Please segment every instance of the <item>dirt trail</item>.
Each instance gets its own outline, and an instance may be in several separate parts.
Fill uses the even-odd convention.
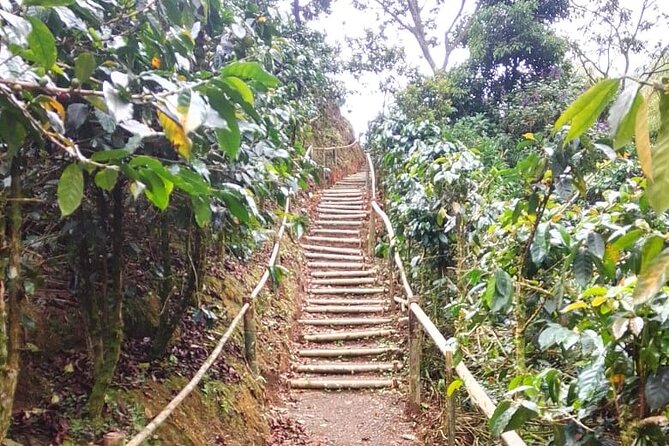
[[[345,178],[317,197],[311,219],[310,234],[301,241],[307,264],[300,319],[296,321],[292,370],[286,377],[287,386],[282,405],[274,409],[281,419],[287,419],[291,430],[299,433],[286,434],[285,430],[275,435],[272,445],[346,446],[353,445],[393,446],[400,445],[420,445],[415,433],[415,423],[405,415],[406,400],[404,380],[404,329],[397,321],[399,313],[390,309],[390,299],[378,265],[363,250],[370,209],[365,184],[365,174],[361,172]]]

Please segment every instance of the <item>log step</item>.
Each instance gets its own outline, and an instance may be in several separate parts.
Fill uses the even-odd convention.
[[[320,204],[328,203],[337,204],[349,204],[364,205],[365,201],[360,197],[356,197],[352,198],[348,197],[324,197],[320,202]]]
[[[310,268],[324,268],[347,269],[355,269],[357,270],[365,268],[365,264],[361,262],[338,262],[316,261],[308,262],[307,265]]]
[[[331,221],[325,220],[315,220],[314,224],[320,226],[362,226],[362,220],[357,221],[349,220],[338,220],[334,221],[330,220]]]
[[[323,195],[326,195],[336,193],[336,194],[343,193],[353,193],[358,194],[362,191],[358,188],[330,188],[325,190],[324,189]]]
[[[325,287],[321,288],[309,288],[308,291],[311,294],[362,294],[366,295],[384,293],[385,289],[380,287],[372,288],[366,288],[330,287]]]
[[[340,271],[312,271],[311,276],[321,278],[342,277],[354,277],[371,276],[375,274],[377,270],[371,269],[367,270],[349,271],[346,270]]]
[[[361,245],[361,238],[341,238],[337,237],[317,236],[305,236],[305,240],[311,242],[324,242],[333,243],[350,244],[354,244]]]
[[[304,250],[305,249],[316,251],[334,253],[344,254],[361,255],[361,248],[345,248],[325,246],[319,245],[303,244],[302,246]]]
[[[295,367],[295,371],[299,373],[326,374],[351,374],[376,372],[396,371],[402,369],[398,360],[391,363],[387,362],[353,363],[330,363],[308,364],[302,364]]]
[[[362,220],[366,218],[366,214],[362,213],[349,213],[344,215],[336,214],[332,214],[320,213],[318,218],[328,220]]]
[[[371,299],[337,298],[331,298],[327,299],[309,299],[305,302],[307,306],[316,305],[383,305],[386,301],[379,299]]]
[[[336,210],[349,211],[368,212],[365,207],[361,204],[358,205],[354,204],[333,204],[321,203],[317,208],[317,210]]]
[[[381,313],[385,311],[387,307],[381,306],[357,306],[335,305],[322,306],[308,306],[304,308],[304,313],[316,313],[349,314],[360,314]]]
[[[305,325],[316,326],[345,326],[368,325],[381,325],[390,323],[394,320],[391,318],[328,318],[326,319],[301,319],[297,322]]]
[[[352,214],[358,214],[364,216],[368,216],[368,211],[361,208],[355,209],[346,209],[326,207],[318,207],[316,210],[322,214],[341,214],[345,215]]]
[[[319,228],[314,228],[310,231],[316,234],[330,234],[351,235],[355,235],[359,236],[361,231],[353,229],[341,229]]]
[[[372,277],[346,277],[342,278],[336,278],[314,279],[310,280],[312,285],[360,285],[373,284],[376,282],[376,278]]]
[[[342,330],[322,333],[310,334],[303,334],[302,336],[305,341],[312,342],[326,342],[363,339],[378,337],[389,336],[393,334],[393,329],[371,329],[369,330]]]
[[[399,385],[398,380],[394,378],[388,379],[314,379],[302,378],[300,379],[290,379],[289,384],[291,388],[302,389],[329,389],[333,390],[354,389],[372,389],[397,387]]]
[[[305,349],[299,350],[298,354],[302,357],[321,358],[346,357],[371,356],[376,356],[391,353],[396,353],[401,350],[397,347],[364,347],[362,348],[345,348],[323,349]]]
[[[364,260],[364,256],[360,255],[352,255],[324,253],[309,252],[305,252],[304,256],[309,259],[326,259],[331,260],[354,261],[360,261]]]

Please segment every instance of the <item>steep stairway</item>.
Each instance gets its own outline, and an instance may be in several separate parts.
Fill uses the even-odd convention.
[[[291,388],[310,389],[355,389],[397,387],[403,360],[398,344],[401,338],[395,320],[389,312],[390,300],[378,270],[363,249],[365,242],[364,232],[367,227],[370,209],[366,189],[366,172],[359,172],[343,179],[322,193],[316,210],[317,216],[312,222],[309,234],[304,238],[302,246],[307,263],[308,282],[299,325],[299,358],[291,367],[296,377],[289,380]]]

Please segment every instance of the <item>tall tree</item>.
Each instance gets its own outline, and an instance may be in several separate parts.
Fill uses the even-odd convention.
[[[377,11],[381,20],[380,29],[393,27],[410,34],[419,47],[424,60],[434,74],[447,68],[453,51],[461,45],[464,36],[460,31],[464,22],[466,5],[473,4],[472,0],[454,0],[447,2],[443,0],[429,0],[422,4],[415,0],[354,0],[354,5],[362,10],[370,12]],[[447,5],[455,10],[455,15],[442,33],[438,24],[437,18],[440,11]],[[439,62],[435,53],[439,47],[444,53],[443,59]]]

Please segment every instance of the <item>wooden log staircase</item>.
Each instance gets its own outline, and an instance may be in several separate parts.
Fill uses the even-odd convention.
[[[288,381],[292,388],[307,389],[362,389],[396,387],[404,361],[399,344],[403,337],[397,332],[396,321],[390,313],[391,301],[374,261],[365,251],[366,239],[365,232],[370,212],[367,171],[363,171],[346,177],[330,188],[323,191],[316,209],[317,217],[312,222],[309,234],[304,239],[302,245],[307,263],[308,282],[299,325],[299,358],[292,368],[296,376]]]

